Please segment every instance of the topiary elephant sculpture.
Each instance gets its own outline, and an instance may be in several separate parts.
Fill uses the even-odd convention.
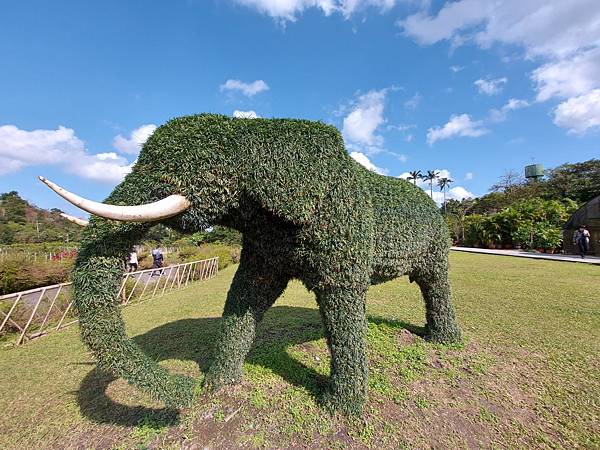
[[[145,355],[126,334],[116,296],[126,254],[156,221],[190,234],[216,224],[238,229],[243,235],[243,248],[240,263],[227,296],[213,363],[206,376],[205,386],[214,389],[240,380],[244,360],[253,341],[257,325],[293,278],[301,280],[316,296],[331,354],[331,381],[323,399],[330,408],[350,414],[361,412],[367,389],[365,293],[370,285],[408,274],[420,287],[426,304],[426,331],[434,342],[457,342],[461,337],[451,302],[448,275],[448,230],[435,204],[422,190],[403,180],[374,174],[355,162],[347,153],[338,129],[318,122],[282,119],[237,119],[205,114],[173,119],[157,129],[145,144],[132,171],[102,204],[77,197],[42,178],[44,182],[70,201],[94,215],[85,231],[73,275],[76,312],[79,318],[82,338],[102,367],[172,406],[188,405],[192,401],[194,381],[185,377],[173,375]]]

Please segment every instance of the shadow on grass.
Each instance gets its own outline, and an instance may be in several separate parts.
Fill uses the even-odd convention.
[[[268,311],[258,328],[255,342],[246,361],[270,369],[289,383],[306,389],[317,399],[327,383],[327,379],[287,354],[288,347],[316,340],[324,337],[320,315],[317,309],[283,306],[275,306]],[[163,325],[133,339],[149,357],[156,361],[169,360],[186,360],[196,362],[202,372],[206,372],[211,362],[214,343],[217,337],[221,318],[202,318],[200,319],[184,319]],[[151,408],[140,406],[128,406],[114,402],[106,393],[110,383],[115,380],[113,376],[95,367],[83,380],[77,393],[77,400],[82,413],[89,419],[97,423],[109,423],[124,426],[135,426],[149,418],[157,426],[171,426],[179,422],[179,410],[169,408]],[[368,321],[379,324],[384,323],[392,326],[404,328],[415,334],[421,335],[424,328],[398,321],[392,321],[379,317],[372,317]]]

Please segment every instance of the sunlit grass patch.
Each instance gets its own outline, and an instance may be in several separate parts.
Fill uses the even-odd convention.
[[[276,448],[297,447],[336,448],[462,448],[466,447],[535,448],[545,447],[600,448],[600,340],[600,304],[594,295],[600,280],[600,268],[571,264],[463,254],[451,254],[454,303],[466,339],[463,345],[440,346],[423,340],[424,310],[418,287],[404,278],[370,288],[368,295],[367,355],[369,362],[369,396],[363,417],[350,419],[330,415],[320,407],[320,397],[327,384],[330,360],[315,299],[299,282],[292,282],[280,300],[268,311],[257,332],[257,339],[244,365],[245,373],[242,384],[209,394],[202,390],[202,379],[211,362],[223,304],[235,267],[226,268],[213,280],[124,311],[128,331],[148,355],[173,372],[198,378],[195,406],[184,410],[169,410],[127,384],[97,370],[78,338],[76,328],[39,339],[20,348],[0,350],[0,374],[2,378],[0,449],[83,447],[110,448]]]

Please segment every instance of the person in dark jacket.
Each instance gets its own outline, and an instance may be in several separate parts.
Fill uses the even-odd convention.
[[[163,257],[162,249],[161,249],[159,244],[157,244],[155,248],[152,250],[153,264],[153,269],[160,269],[160,270],[152,272],[151,276],[158,275],[158,276],[162,275]]]
[[[578,246],[581,258],[585,258],[586,255],[589,250],[590,234],[588,230],[586,229],[586,225],[582,224],[575,232],[573,236],[573,243]]]

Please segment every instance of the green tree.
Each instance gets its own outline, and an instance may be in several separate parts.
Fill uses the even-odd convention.
[[[439,172],[439,171],[432,170],[428,170],[426,175],[423,178],[424,181],[429,182],[430,186],[430,197],[433,198],[433,182],[438,178]]]
[[[443,177],[438,179],[438,185],[443,193],[444,207],[444,213],[446,213],[446,189],[450,184],[450,183],[454,182],[453,180],[447,177]]]
[[[8,225],[10,224],[0,224],[0,244],[6,244],[4,245],[13,244],[15,241],[15,235],[14,230]]]
[[[546,184],[548,193],[552,198],[569,198],[574,200],[580,204],[584,203],[599,195],[600,195],[600,159],[592,159],[587,161],[572,164],[568,163],[562,165],[548,171]]]
[[[423,178],[423,175],[422,175],[420,170],[414,170],[416,171],[411,171],[409,172],[410,176],[406,179],[409,180],[413,180],[415,186],[416,186],[417,180]]]
[[[216,226],[208,230],[195,233],[191,236],[191,242],[195,245],[199,245],[207,243],[216,243],[218,242],[229,245],[241,245],[242,241],[241,233],[231,228],[220,226]]]
[[[27,201],[23,200],[16,191],[11,191],[11,192],[0,194],[0,207],[1,213],[0,218],[3,223],[13,222],[18,223],[25,223],[27,220],[26,214],[28,205]]]
[[[450,199],[445,202],[445,216],[449,225],[451,234],[453,235],[454,239],[462,243],[465,243],[465,220],[467,216],[471,211],[476,202],[472,199],[468,198],[460,200]]]

